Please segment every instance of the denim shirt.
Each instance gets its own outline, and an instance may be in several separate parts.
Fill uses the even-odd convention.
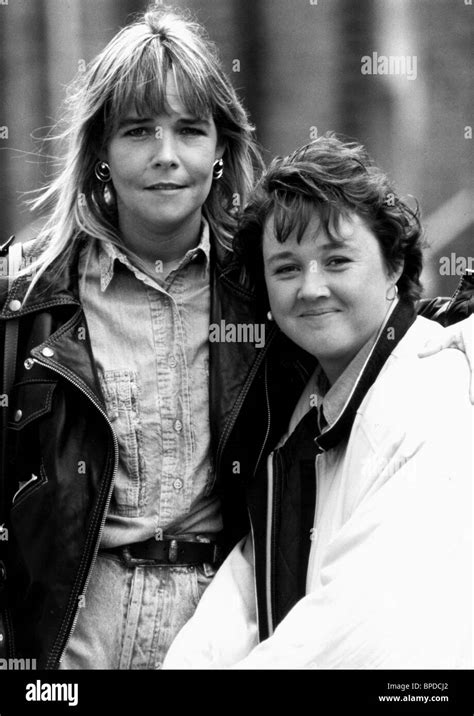
[[[199,245],[186,253],[177,267],[166,276],[158,273],[156,280],[133,265],[127,255],[111,242],[94,241],[89,256],[84,251],[80,261],[80,297],[84,310],[97,371],[105,399],[107,412],[117,437],[119,448],[119,463],[111,502],[101,542],[102,549],[145,540],[162,534],[215,533],[222,529],[219,499],[206,493],[212,481],[209,412],[209,324],[210,302],[209,259],[209,226],[203,222]]]

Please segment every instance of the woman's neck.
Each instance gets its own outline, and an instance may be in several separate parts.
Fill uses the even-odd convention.
[[[154,265],[159,262],[164,266],[175,264],[191,249],[198,245],[201,231],[201,214],[196,214],[186,227],[181,227],[167,231],[159,230],[142,224],[129,221],[119,221],[119,228],[122,239],[127,249],[149,265]]]

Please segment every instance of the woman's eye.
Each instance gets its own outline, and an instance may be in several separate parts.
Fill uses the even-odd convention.
[[[195,136],[204,135],[204,131],[203,130],[196,127],[183,127],[180,131],[181,134],[185,136],[187,135],[190,136]]]
[[[282,266],[278,268],[275,270],[275,274],[282,274],[287,275],[295,272],[298,271],[298,266],[294,265],[288,265],[286,266]]]
[[[326,265],[331,268],[337,268],[342,267],[346,264],[350,262],[350,259],[349,259],[345,257],[333,257],[329,259],[328,260]]]
[[[150,128],[146,127],[137,127],[129,130],[126,133],[127,136],[136,137],[142,137],[146,136],[151,132]]]

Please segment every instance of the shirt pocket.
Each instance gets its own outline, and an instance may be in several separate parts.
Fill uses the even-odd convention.
[[[147,502],[147,496],[146,475],[143,452],[143,439],[140,413],[138,380],[136,371],[128,370],[108,370],[101,373],[100,379],[109,419],[113,426],[117,437],[119,449],[119,463],[110,508],[111,513],[123,516],[138,517],[143,515]]]

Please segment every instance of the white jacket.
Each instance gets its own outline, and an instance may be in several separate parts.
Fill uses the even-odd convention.
[[[163,668],[218,668],[423,669],[464,669],[473,667],[473,545],[474,415],[468,396],[469,372],[463,353],[449,349],[422,360],[416,355],[428,339],[437,337],[444,329],[432,322],[418,317],[391,355],[360,406],[348,442],[317,457],[317,502],[305,597],[296,604],[270,637],[258,645],[251,536],[235,547],[204,594],[195,614],[175,639]]]

